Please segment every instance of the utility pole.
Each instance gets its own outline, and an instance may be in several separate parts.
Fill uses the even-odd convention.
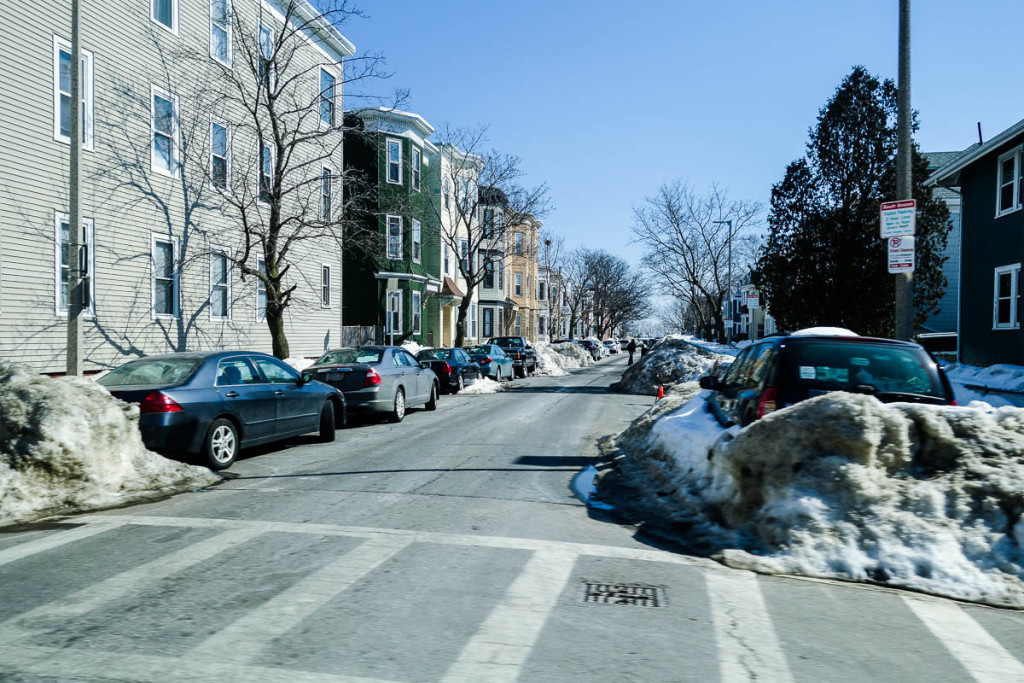
[[[82,234],[82,223],[80,199],[80,169],[83,132],[81,51],[80,40],[80,0],[72,0],[71,19],[71,49],[70,140],[68,234],[66,253],[68,268],[68,293],[66,367],[66,374],[81,376],[82,372],[82,323],[81,318],[83,303],[81,238]]]
[[[726,337],[727,344],[731,344],[732,338],[733,297],[732,288],[732,239],[733,235],[732,228],[732,219],[727,220],[713,221],[714,224],[726,224],[728,229],[727,238],[728,255],[726,296],[727,308],[727,316]]]
[[[910,0],[899,0],[899,35],[897,121],[896,200],[908,200],[912,198],[911,84],[910,71]],[[895,284],[895,338],[908,341],[913,335],[913,273],[897,273]]]

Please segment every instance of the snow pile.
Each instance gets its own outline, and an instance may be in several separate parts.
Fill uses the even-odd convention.
[[[740,352],[741,348],[737,346],[731,346],[703,340],[690,335],[669,335],[664,339],[671,339],[680,338],[713,353],[735,357]]]
[[[953,386],[957,402],[963,405],[976,401],[984,402],[994,407],[1010,405],[1024,407],[1024,367],[1015,365],[999,364],[983,368],[964,364],[953,364],[943,367]],[[976,387],[1007,390],[1021,394],[1010,394],[987,391]]]
[[[656,395],[660,386],[668,386],[684,382],[693,381],[709,373],[717,362],[731,362],[733,357],[716,354],[692,343],[685,338],[675,334],[664,339],[653,347],[648,353],[637,360],[637,354],[634,355],[634,365],[628,367],[617,386],[618,390],[628,393],[647,395]]]
[[[468,385],[459,392],[459,395],[476,395],[493,394],[502,390],[502,385],[488,377],[481,377],[474,380],[472,384]]]
[[[124,503],[154,492],[164,493],[208,485],[221,479],[209,470],[172,461],[145,449],[137,426],[138,408],[115,399],[101,386],[89,379],[81,378],[54,379],[33,373],[30,369],[0,360],[0,524],[49,512],[80,510]]]
[[[313,359],[301,357],[292,357],[285,359],[285,363],[286,363],[297,371],[302,372],[317,360]]]
[[[423,346],[413,341],[407,341],[402,343],[401,347],[407,351],[414,356],[421,351],[427,349],[434,348],[427,346]]]
[[[853,337],[859,336],[854,332],[846,328],[828,327],[816,327],[812,328],[807,328],[794,332],[789,336],[830,336]]]
[[[537,375],[560,376],[566,375],[567,371],[581,368],[593,364],[593,359],[589,352],[572,342],[565,342],[557,344],[549,344],[541,342],[533,345],[538,357],[538,364]]]
[[[627,454],[619,468],[629,486],[641,496],[640,507],[692,546],[719,555],[727,565],[754,570],[877,582],[1001,606],[1024,607],[1024,409],[1004,408],[988,412],[972,408],[880,403],[875,397],[836,392],[805,401],[755,422],[745,429],[723,430],[706,410],[705,394],[685,384],[674,402],[692,398],[668,413],[659,404],[621,435],[618,442]]]

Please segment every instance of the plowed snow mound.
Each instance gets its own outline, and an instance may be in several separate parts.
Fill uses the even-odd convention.
[[[634,355],[635,363],[627,369],[618,385],[618,390],[628,393],[647,395],[656,395],[659,386],[667,387],[682,382],[693,381],[708,373],[717,361],[731,362],[733,358],[713,353],[689,342],[679,336],[674,335],[665,338],[643,357],[639,359],[639,353]]]
[[[144,449],[137,426],[138,409],[113,398],[103,387],[88,379],[78,378],[53,379],[33,373],[30,369],[0,360],[0,523],[6,523],[45,512],[74,511],[122,503],[140,497],[142,493],[167,492],[201,486],[220,480],[218,476],[206,469],[176,462]]]
[[[537,374],[541,375],[560,376],[566,375],[568,370],[572,370],[587,366],[593,363],[593,359],[586,350],[571,342],[565,342],[557,344],[550,344],[539,342],[534,347],[538,357],[538,367]]]
[[[728,565],[761,571],[871,581],[996,605],[1024,608],[1024,409],[1005,407],[990,412],[967,408],[881,403],[872,397],[837,392],[812,399],[771,415],[743,429],[722,430],[705,408],[704,391],[675,411],[656,419],[644,415],[618,441],[627,454],[621,470],[633,488],[649,494],[641,506],[668,523],[688,542],[708,552],[719,551]]]

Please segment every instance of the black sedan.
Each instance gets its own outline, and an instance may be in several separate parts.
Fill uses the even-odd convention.
[[[116,398],[139,405],[141,435],[148,449],[170,454],[198,454],[203,464],[217,470],[229,468],[242,448],[318,431],[322,441],[334,441],[336,427],[345,424],[346,404],[341,392],[301,374],[274,356],[252,352],[186,352],[145,357],[122,365],[98,380]]]
[[[438,378],[442,391],[457,393],[463,388],[480,377],[480,368],[463,349],[459,348],[448,349],[444,348],[423,349],[416,354],[416,358],[421,364],[430,368]]]

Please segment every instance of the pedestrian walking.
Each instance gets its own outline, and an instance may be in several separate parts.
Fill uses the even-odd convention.
[[[628,365],[631,366],[633,363],[634,354],[636,350],[636,340],[631,338],[627,347],[627,351],[629,355]]]

